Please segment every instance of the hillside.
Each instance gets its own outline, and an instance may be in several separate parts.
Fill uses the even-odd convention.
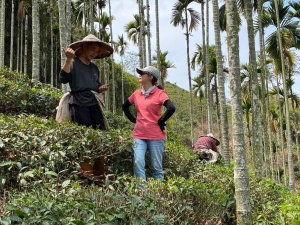
[[[213,165],[202,163],[182,141],[182,137],[189,128],[188,122],[184,107],[189,107],[185,98],[187,92],[170,84],[166,85],[166,90],[177,106],[177,115],[168,124],[168,138],[165,149],[164,166],[166,180],[156,181],[150,178],[150,171],[147,165],[147,189],[141,189],[138,182],[132,178],[131,124],[121,116],[106,113],[111,129],[107,132],[82,127],[71,123],[59,124],[52,118],[61,93],[45,85],[33,88],[23,75],[1,70],[0,75],[0,137],[4,144],[0,146],[0,224],[153,224],[236,224],[233,167],[224,167],[223,162]],[[300,196],[291,193],[285,188],[266,179],[257,179],[250,170],[250,187],[253,224],[300,224]],[[101,155],[105,156],[106,179],[98,180],[96,176],[86,176],[81,169],[84,162],[94,162]]]

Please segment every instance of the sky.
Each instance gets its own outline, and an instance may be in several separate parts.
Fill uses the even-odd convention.
[[[167,60],[175,64],[176,68],[168,69],[168,74],[167,81],[176,85],[186,90],[189,90],[187,58],[187,46],[184,31],[181,26],[175,27],[170,23],[173,5],[175,4],[176,0],[167,0],[163,1],[159,1],[159,13],[160,47],[162,52],[168,51]],[[134,20],[133,15],[138,13],[138,5],[135,1],[111,0],[111,11],[114,17],[112,25],[113,33],[113,39],[117,41],[117,36],[123,35],[129,43],[129,46],[126,52],[138,52],[138,47],[128,40],[124,27],[129,22]],[[247,63],[249,56],[248,46],[247,27],[244,19],[239,35],[240,57],[240,63]],[[156,55],[156,41],[155,28],[156,24],[155,19],[155,0],[149,0],[150,10],[150,18],[151,24],[150,29],[152,34],[151,41],[151,51],[152,55]],[[196,50],[196,44],[202,45],[202,38],[201,23],[200,23],[197,30],[191,33],[189,46],[190,50],[190,59]],[[209,21],[209,25],[210,29],[209,34],[209,43],[210,45],[214,44],[213,15],[211,6],[210,4]],[[227,59],[227,47],[225,37],[227,33],[221,33],[222,53]],[[201,4],[191,3],[189,7],[201,13]],[[300,94],[300,78],[296,77],[295,91]],[[230,98],[228,83],[225,86],[226,94],[226,98]],[[191,70],[191,74],[192,78],[196,77],[199,73],[197,69],[195,71]],[[120,56],[115,52],[114,57],[116,62],[121,62]],[[259,51],[258,34],[256,40],[256,51]],[[266,36],[275,30],[275,28],[266,31]],[[146,0],[144,0],[144,4],[146,4]]]

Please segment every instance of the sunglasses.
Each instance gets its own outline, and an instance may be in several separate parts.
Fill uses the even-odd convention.
[[[152,74],[146,71],[147,72],[142,73],[144,74],[138,74],[141,76],[145,75],[152,76],[154,76]]]

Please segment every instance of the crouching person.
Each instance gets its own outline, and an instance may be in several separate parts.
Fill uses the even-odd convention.
[[[202,160],[204,160],[209,163],[216,163],[218,159],[222,157],[218,150],[217,146],[220,144],[219,140],[214,137],[212,133],[209,133],[209,134],[201,136],[198,138],[194,146],[194,150],[193,151],[198,154],[199,154],[199,158]]]

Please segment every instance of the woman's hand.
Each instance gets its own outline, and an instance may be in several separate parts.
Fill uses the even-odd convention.
[[[100,86],[98,90],[99,90],[100,93],[107,91],[108,89],[109,84],[105,84],[101,86]]]

